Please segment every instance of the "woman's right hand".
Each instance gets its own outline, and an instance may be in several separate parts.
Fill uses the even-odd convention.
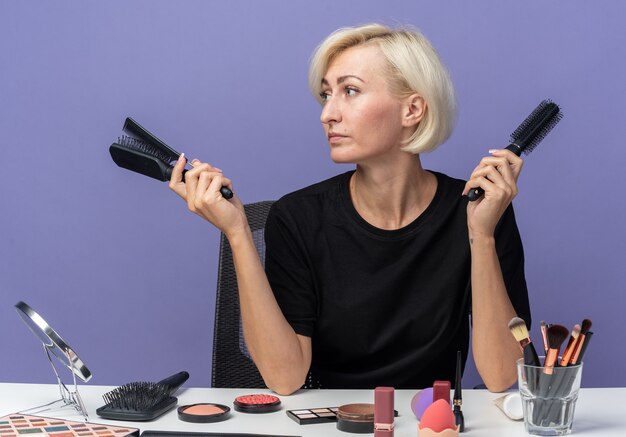
[[[182,153],[172,172],[169,187],[187,203],[189,210],[210,222],[227,236],[238,231],[245,231],[248,225],[243,206],[236,193],[229,201],[219,191],[224,185],[233,191],[232,181],[222,174],[221,170],[207,163],[203,163],[196,159],[191,162],[193,168],[185,173],[185,181],[183,181],[183,172],[186,162],[186,157]]]

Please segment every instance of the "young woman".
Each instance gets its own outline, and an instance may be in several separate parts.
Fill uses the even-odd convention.
[[[239,198],[223,199],[219,189],[233,184],[217,167],[194,160],[183,184],[181,175],[186,159],[178,161],[169,186],[186,201],[189,209],[222,230],[231,244],[238,281],[244,334],[249,351],[268,387],[280,394],[290,394],[301,387],[310,370],[318,385],[325,388],[372,388],[380,384],[400,388],[423,388],[438,380],[454,380],[456,350],[467,356],[471,315],[473,356],[479,373],[490,391],[506,390],[515,380],[515,360],[522,355],[508,328],[508,320],[517,315],[531,322],[523,265],[523,251],[511,204],[523,160],[507,150],[494,150],[478,164],[466,183],[422,168],[419,154],[436,148],[449,137],[453,125],[455,101],[450,77],[429,42],[419,32],[373,24],[335,31],[316,50],[310,66],[310,87],[322,105],[321,118],[334,163],[355,163],[356,169],[282,197],[273,206],[266,225],[266,267],[260,263]],[[470,203],[465,196],[472,187],[480,187],[486,192],[480,200]]]

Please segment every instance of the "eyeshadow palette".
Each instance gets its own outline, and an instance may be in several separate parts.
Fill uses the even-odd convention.
[[[116,426],[110,426],[87,422],[78,422],[49,418],[38,416],[24,415],[15,413],[4,417],[0,417],[0,437],[39,437],[43,436],[58,437],[110,437],[139,436],[139,429],[131,428]]]
[[[337,422],[337,415],[338,407],[331,407],[329,408],[315,408],[311,409],[289,410],[286,412],[289,417],[301,425],[321,423]]]

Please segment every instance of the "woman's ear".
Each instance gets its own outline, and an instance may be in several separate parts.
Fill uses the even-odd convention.
[[[412,127],[417,125],[421,121],[425,114],[426,108],[426,103],[422,96],[416,93],[404,98],[403,111],[402,122],[403,126],[408,127]]]

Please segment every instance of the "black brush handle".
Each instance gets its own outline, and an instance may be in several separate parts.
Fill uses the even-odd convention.
[[[189,373],[186,371],[182,371],[172,375],[162,380],[157,383],[166,387],[169,389],[169,395],[171,396],[183,383],[187,381],[189,377]]]
[[[474,201],[477,200],[484,195],[484,191],[482,188],[478,187],[477,188],[473,188],[469,191],[467,196],[470,201]],[[521,149],[515,144],[510,144],[510,145],[506,147],[506,149],[511,151],[517,155],[517,156],[521,156]]]
[[[225,199],[231,199],[233,196],[233,192],[227,187],[224,186],[220,188],[220,192]],[[170,166],[167,170],[167,179],[168,181],[171,177],[172,172],[174,167]],[[186,174],[188,170],[184,169],[182,173],[182,181],[185,182],[185,174]]]

